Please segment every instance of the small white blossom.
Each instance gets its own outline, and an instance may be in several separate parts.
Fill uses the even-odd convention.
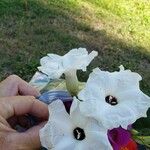
[[[142,92],[139,87],[139,81],[143,79],[141,77],[138,73],[132,72],[129,70],[124,70],[123,66],[120,66],[120,71],[116,72],[112,72],[102,71],[100,69],[96,68],[90,76],[88,80],[85,88],[78,94],[78,98],[83,101],[80,104],[80,111],[85,115],[89,117],[92,117],[99,121],[99,123],[102,123],[105,127],[109,129],[116,128],[120,126],[121,126],[126,129],[128,125],[134,123],[138,118],[142,117],[146,117],[146,113],[148,109],[150,106],[150,97],[149,97]]]
[[[92,51],[89,55],[88,52],[85,48],[80,48],[76,49],[73,49],[68,52],[68,53],[63,56],[61,56],[54,54],[48,54],[48,56],[42,58],[40,62],[42,66],[38,67],[39,71],[43,72],[51,78],[58,78],[64,73],[74,70],[81,70],[86,71],[86,68],[90,63],[98,54],[96,51]]]
[[[49,150],[51,149],[54,150],[96,150],[100,149],[105,150],[112,150],[111,144],[109,142],[107,134],[107,130],[101,125],[99,125],[97,121],[91,118],[85,117],[80,113],[78,106],[79,101],[78,101],[75,97],[70,111],[70,115],[67,113],[63,104],[60,100],[58,100],[49,105],[49,109],[50,115],[48,123],[46,124],[44,128],[40,130],[40,138],[42,146],[43,146]]]

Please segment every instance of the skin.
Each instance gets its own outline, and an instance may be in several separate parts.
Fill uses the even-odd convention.
[[[0,83],[0,149],[3,150],[32,150],[39,149],[41,145],[40,142],[39,134],[39,130],[43,127],[48,118],[48,110],[47,105],[37,100],[35,97],[39,95],[40,93],[34,88],[17,76],[16,75],[12,75]],[[39,122],[38,121],[38,125],[32,126],[28,118],[27,117],[28,114],[32,115],[38,118]],[[20,126],[28,128],[28,130],[24,132],[20,132],[16,131],[14,127],[17,125],[15,124],[19,124]]]

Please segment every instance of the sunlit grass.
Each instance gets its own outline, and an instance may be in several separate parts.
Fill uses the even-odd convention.
[[[124,40],[124,41],[134,45],[134,44],[145,47],[149,52],[150,44],[150,1],[144,0],[111,0],[113,1],[107,0],[78,0],[81,9],[85,14],[85,18],[83,19],[87,18],[87,22],[94,28],[97,30],[105,29],[107,33],[111,35],[116,37],[116,36],[120,39]]]

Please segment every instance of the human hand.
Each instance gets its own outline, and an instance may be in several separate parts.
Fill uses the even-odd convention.
[[[33,87],[25,81],[21,79],[21,78],[16,75],[10,75],[10,76],[5,79],[5,80],[0,83],[0,97],[10,96],[23,95],[29,95],[34,96],[36,97],[40,95],[40,93]]]
[[[44,121],[47,120],[48,116],[48,110],[47,105],[35,99],[34,97],[30,96],[15,96],[11,97],[6,97],[0,98],[0,144],[1,150],[31,150],[38,149],[40,148],[40,144],[39,131],[44,124],[43,120]],[[7,120],[13,116],[21,116],[26,114],[30,114],[37,117],[41,122],[39,125],[32,127],[28,130],[25,132],[20,133],[11,127]]]

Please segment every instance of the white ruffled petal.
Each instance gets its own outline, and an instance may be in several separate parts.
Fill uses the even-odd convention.
[[[87,123],[84,128],[85,134],[86,135],[85,139],[81,142],[77,143],[76,148],[75,146],[75,150],[95,150],[99,149],[108,150],[112,150],[112,147],[108,139],[107,133],[107,129],[103,128],[105,127],[99,124],[98,123],[95,119],[89,118]]]
[[[98,121],[92,118],[89,118],[87,123],[85,127],[84,128],[87,135],[87,136],[91,136],[88,134],[92,132],[94,133],[107,134],[107,130],[102,124],[98,123]]]
[[[80,110],[82,113],[83,114],[89,117],[94,117],[95,119],[95,117],[100,115],[103,111],[104,110],[108,108],[106,107],[110,107],[105,101],[105,94],[104,90],[102,90],[97,86],[95,86],[95,85],[91,83],[92,84],[86,85],[86,87],[78,94],[78,98],[83,101],[81,101],[79,106]]]
[[[52,79],[59,78],[61,76],[64,71],[64,70],[61,66],[61,62],[62,60],[60,56],[53,54],[48,54],[50,55],[42,58],[41,58],[40,62],[41,66],[37,68],[39,69],[38,70],[42,72],[47,75],[48,75],[48,77]]]
[[[97,119],[97,116],[101,116],[100,115],[102,112],[101,106],[102,107],[105,109],[107,108],[104,106],[105,104],[105,102],[103,106],[103,104],[99,103],[101,102],[94,99],[90,100],[92,99],[87,99],[87,101],[83,101],[81,102],[79,108],[80,106],[80,110],[82,114],[88,117],[92,117]]]
[[[142,78],[138,73],[132,72],[129,70],[121,70],[118,72],[114,72],[102,71],[98,68],[97,68],[93,70],[93,73],[91,73],[89,78],[88,81],[89,85],[92,81],[93,82],[98,85],[100,85],[100,88],[104,88],[106,91],[114,93],[120,91],[128,90],[129,88],[134,89],[134,88],[139,89],[139,81],[143,80],[142,79]]]
[[[101,102],[101,99],[105,97],[105,95],[106,91],[97,84],[99,83],[92,82],[88,82],[85,87],[84,89],[79,92],[78,97],[81,101],[90,101],[88,100],[96,102],[95,101],[95,99],[99,99]]]
[[[137,116],[137,120],[138,119],[141,117],[145,117],[147,116],[146,113],[148,109],[150,106],[150,97],[149,97],[139,90],[130,90],[125,92],[119,93],[118,94],[118,99],[122,99],[121,103],[122,103],[126,105],[133,110],[135,115]]]
[[[98,54],[98,52],[97,51],[93,51],[88,55],[87,59],[86,57],[82,59],[86,60],[85,61],[83,64],[82,70],[85,71],[86,71],[87,67],[91,62]]]
[[[104,113],[103,111],[103,115],[100,116],[99,120],[103,120],[102,122],[104,126],[108,129],[111,129],[116,128],[120,126],[123,126],[121,127],[127,129],[127,128],[129,124],[133,124],[136,121],[137,117],[134,111],[129,107],[127,106],[129,105],[125,105],[116,107],[115,106],[114,110],[112,105],[112,109],[107,109]],[[105,118],[104,116],[105,114]]]
[[[89,55],[86,49],[84,48],[80,48],[78,49],[74,49],[70,51],[63,57],[63,66],[66,70],[67,71],[71,69],[81,70],[86,71],[86,68],[90,63],[97,55],[98,53],[96,51],[92,51]]]
[[[49,121],[52,122],[54,122],[59,125],[63,126],[64,132],[68,130],[70,132],[71,129],[72,131],[72,125],[69,114],[67,113],[64,105],[62,101],[60,100],[59,100],[52,102],[49,106],[49,115],[50,113],[49,117]]]
[[[39,133],[41,145],[49,150],[50,149],[52,148],[52,144],[51,139],[50,129],[51,127],[49,123],[47,123],[40,131]]]
[[[92,117],[96,119],[101,123],[102,122],[105,127],[109,129],[115,128],[121,126],[126,129],[128,125],[133,123],[138,119],[141,117],[145,117],[147,111],[150,106],[150,98],[147,96],[141,93],[141,91],[133,90],[131,90],[116,94],[117,96],[118,104],[115,106],[109,105],[111,104],[106,103],[104,95],[102,97],[102,93],[99,97],[97,96],[98,90],[95,89],[97,92],[91,96],[90,93],[93,90],[91,89],[88,91],[86,91],[81,93],[82,99],[84,99],[83,95],[87,92],[86,99],[81,102],[79,106],[82,113],[87,116],[90,117]],[[79,93],[79,97],[80,99],[80,95]],[[93,95],[93,99],[92,97]]]
[[[98,123],[95,119],[89,118],[89,119],[86,126],[85,127],[85,132],[87,136],[86,140],[85,138],[86,143],[86,147],[87,146],[89,150],[93,150],[97,149],[96,150],[100,148],[104,150],[112,150],[112,147],[109,141],[107,134],[107,129],[105,128],[104,127],[102,124],[98,124]]]
[[[74,125],[74,127],[77,127],[84,128],[87,123],[89,119],[90,118],[88,118],[83,115],[82,114],[80,111],[79,107],[79,103],[80,103],[78,99],[74,97],[73,102],[70,109],[70,117],[72,121],[72,122]]]
[[[140,98],[142,99],[137,101],[138,107],[137,107],[139,114],[139,118],[142,117],[147,117],[147,112],[150,107],[150,97],[141,92],[141,97]]]
[[[48,55],[42,58],[41,57],[40,63],[42,66],[45,65],[51,65],[51,63],[58,63],[62,61],[62,56],[61,56],[54,54],[48,54]]]
[[[119,72],[113,72],[101,71],[101,70],[97,68],[93,70],[93,73],[91,73],[86,85],[86,87],[78,94],[78,98],[82,101],[79,106],[81,111],[84,115],[88,117],[92,117],[96,119],[105,126],[109,129],[115,128],[121,126],[126,129],[128,125],[133,123],[138,119],[141,117],[145,117],[148,109],[150,105],[150,101],[149,100],[150,98],[140,91],[139,86],[139,81],[142,79],[140,75],[136,73],[129,70],[124,70],[123,66],[122,66]],[[110,102],[106,101],[106,96],[113,96],[116,100],[116,105],[112,104],[111,105],[111,100]]]
[[[106,103],[104,95],[102,96],[96,97],[95,98],[93,94],[93,99],[91,98],[81,102],[79,107],[80,107],[81,112],[85,115],[89,117],[92,117],[99,121],[99,123],[103,123],[104,126],[108,129],[110,129],[118,127],[121,125],[122,127],[127,128],[128,125],[133,123],[135,122],[137,118],[137,113],[133,110],[134,109],[127,106],[129,105],[124,104],[122,105],[123,102],[117,102],[119,103],[115,106],[109,105],[111,104]],[[87,97],[90,92],[89,90],[87,95]]]
[[[87,141],[83,141],[82,143],[78,143],[78,146],[77,144],[74,150],[97,150],[101,147],[98,146],[100,145],[98,142],[98,145],[95,144],[97,144],[94,140],[94,142],[92,141],[91,140],[89,144]],[[105,150],[105,149],[104,148],[104,150]]]
[[[117,80],[115,81],[117,84],[116,92],[118,91],[122,91],[120,90],[124,91],[130,89],[128,88],[133,89],[139,89],[139,81],[143,80],[142,79],[142,78],[138,73],[132,72],[129,70],[123,70],[125,71],[116,72],[112,73],[112,79]]]
[[[107,132],[90,132],[88,133],[89,135],[89,139],[88,137],[87,144],[88,150],[96,150],[100,149],[105,150],[113,150],[113,149],[108,139]]]
[[[58,61],[56,62],[62,61],[62,56],[56,55],[58,54],[54,54],[48,53],[50,54],[47,54],[50,60],[53,61]]]
[[[86,49],[87,48],[75,48],[71,50],[66,54],[64,56],[66,57],[75,56],[88,55],[88,53]]]
[[[125,69],[123,65],[120,65],[119,67],[120,71],[124,71]]]
[[[98,68],[97,68],[95,69],[94,69],[92,73],[91,73],[87,82],[87,85],[91,86],[91,85],[96,87],[96,85],[99,89],[99,90],[103,89],[101,90],[105,89],[103,90],[107,93],[114,93],[115,90],[117,86],[117,82],[116,84],[115,80],[113,80],[112,75],[110,72],[106,71],[102,71]]]
[[[51,59],[47,56],[44,57],[40,59],[40,64],[43,65],[47,65],[50,60]]]
[[[67,136],[64,137],[61,139],[60,140],[52,150],[74,150],[77,142],[75,140],[74,141],[72,137],[65,137]]]
[[[60,69],[59,71],[58,67],[53,66],[47,67],[49,66],[42,67],[44,66],[40,66],[39,68],[38,66],[38,70],[45,74],[51,79],[56,79],[60,78],[60,77],[64,71],[65,70]]]
[[[78,142],[73,150],[89,150],[89,147],[87,146],[89,146],[87,142],[86,141],[82,141],[82,143]]]
[[[61,56],[54,54],[48,54],[48,56],[44,57],[40,60],[41,65],[42,66],[38,67],[39,71],[40,71],[46,74],[51,78],[60,78],[60,76],[64,73],[69,71],[73,69],[74,70],[81,70],[86,71],[86,68],[94,58],[95,57],[96,57],[98,53],[96,51],[92,51],[89,55],[88,52],[85,48],[80,48],[78,49],[73,49],[69,51],[66,55],[62,56]]]
[[[62,138],[67,137],[72,137],[72,131],[73,127],[71,122],[69,118],[69,114],[66,111],[63,103],[59,100],[55,101],[53,103],[49,105],[49,112],[50,114],[49,119],[46,125],[40,131],[40,140],[43,147],[50,149],[48,148],[55,147],[58,143],[58,142],[62,140]]]

